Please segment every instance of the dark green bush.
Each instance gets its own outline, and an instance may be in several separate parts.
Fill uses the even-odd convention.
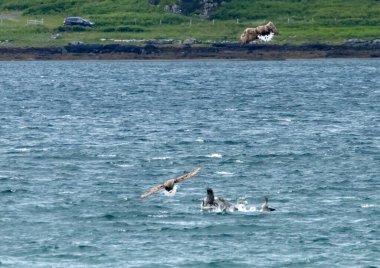
[[[70,1],[64,1],[60,2],[43,4],[31,7],[27,9],[26,10],[25,14],[56,14],[64,12],[72,7],[75,3],[76,2]]]
[[[201,1],[195,0],[181,0],[181,7],[184,14],[188,14],[187,15],[192,13],[199,9],[201,7],[200,2]]]
[[[87,27],[81,26],[60,26],[56,28],[55,31],[60,32],[80,32],[89,31],[92,29]]]
[[[34,32],[37,33],[46,33],[50,32],[50,29],[45,26],[39,25],[37,26],[33,26],[31,27],[35,27]]]
[[[106,32],[144,32],[144,29],[139,27],[121,26],[117,26],[119,27],[107,27],[101,28],[101,31]]]
[[[28,3],[15,3],[17,4],[12,4],[4,5],[3,9],[4,8],[6,10],[24,10],[30,7],[32,5]]]

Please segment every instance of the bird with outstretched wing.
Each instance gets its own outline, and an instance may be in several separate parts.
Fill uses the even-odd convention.
[[[155,186],[151,188],[139,197],[141,198],[145,198],[155,193],[164,189],[169,192],[172,190],[175,184],[186,180],[196,175],[200,172],[201,168],[199,167],[197,168],[196,168],[190,172],[178,177],[174,179],[171,179],[167,181],[162,184]]]

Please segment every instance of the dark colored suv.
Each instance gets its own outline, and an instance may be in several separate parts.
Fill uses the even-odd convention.
[[[79,17],[67,17],[64,21],[64,25],[73,25],[88,26],[90,27],[95,26],[95,23],[81,18]]]

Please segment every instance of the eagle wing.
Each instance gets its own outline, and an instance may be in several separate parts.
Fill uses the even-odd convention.
[[[158,185],[151,188],[140,196],[140,198],[145,198],[163,189],[164,189],[164,184],[160,184],[162,185]]]
[[[175,184],[176,183],[181,182],[190,178],[196,175],[200,172],[201,168],[199,167],[197,168],[196,168],[190,172],[183,175],[174,179]]]

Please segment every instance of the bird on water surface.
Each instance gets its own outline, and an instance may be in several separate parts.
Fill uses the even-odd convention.
[[[262,204],[261,211],[273,211],[276,209],[269,207],[268,202],[268,197],[266,196],[264,196],[264,203]]]

